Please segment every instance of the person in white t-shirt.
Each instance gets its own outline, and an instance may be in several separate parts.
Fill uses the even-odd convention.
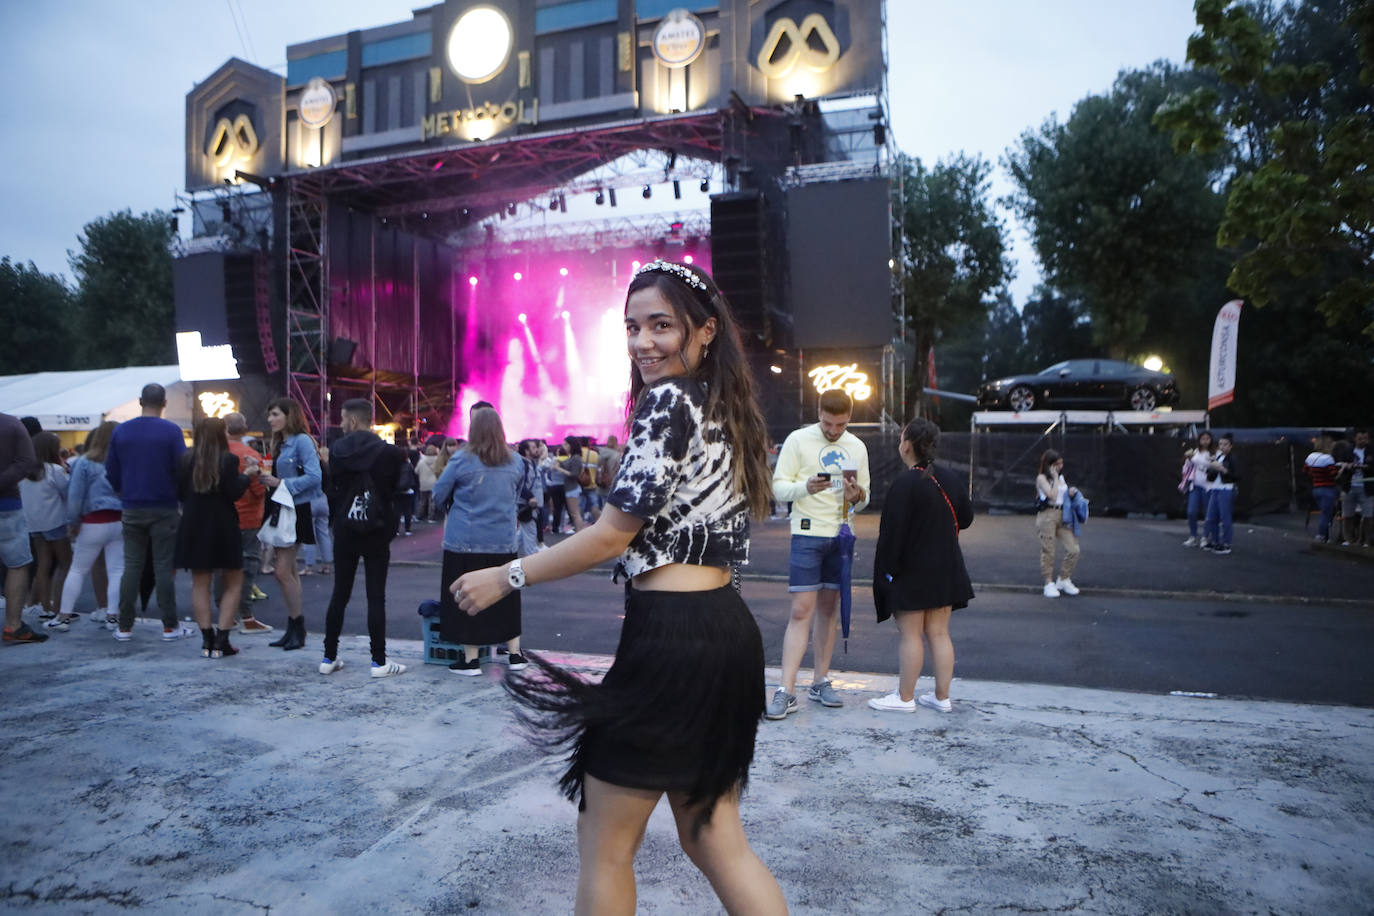
[[[1207,518],[1209,499],[1215,484],[1207,478],[1208,467],[1217,455],[1217,448],[1212,433],[1205,430],[1198,435],[1197,447],[1185,458],[1184,475],[1189,476],[1187,494],[1187,517],[1190,537],[1182,544],[1188,547],[1209,547],[1206,535],[1199,536],[1198,525]],[[1191,467],[1192,473],[1187,475]]]

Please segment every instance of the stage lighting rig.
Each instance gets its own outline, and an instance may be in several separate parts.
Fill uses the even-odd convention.
[[[605,202],[605,196],[602,190],[598,189],[595,196],[594,201],[597,206],[602,206]]]
[[[650,186],[646,184],[642,190],[642,197],[645,199],[650,199],[652,196],[652,190]]]
[[[710,185],[709,179],[702,179],[699,186],[700,193],[709,193]]]

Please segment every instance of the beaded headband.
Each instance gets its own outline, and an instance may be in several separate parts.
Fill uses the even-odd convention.
[[[707,285],[691,270],[684,265],[657,259],[639,268],[635,273],[635,277],[650,272],[662,272],[672,274],[691,286],[704,292],[709,292]]]

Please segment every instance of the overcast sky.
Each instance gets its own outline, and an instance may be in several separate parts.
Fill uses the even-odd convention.
[[[284,73],[286,44],[407,19],[422,0],[46,0],[40,3],[0,2],[0,130],[0,194],[6,217],[0,221],[0,254],[69,276],[67,256],[85,222],[116,210],[170,209],[184,178],[184,98],[188,90],[233,55]],[[963,149],[998,163],[994,192],[999,196],[1010,191],[999,159],[1020,134],[1054,114],[1065,120],[1079,98],[1108,89],[1120,69],[1143,66],[1162,58],[1182,63],[1188,36],[1195,29],[1191,0],[888,0],[892,126],[901,150],[930,162]],[[1018,272],[1012,288],[1019,308],[1039,276],[1024,230],[1008,215]]]

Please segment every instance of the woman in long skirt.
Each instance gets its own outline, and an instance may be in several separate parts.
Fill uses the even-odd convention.
[[[771,914],[787,912],[778,883],[748,845],[738,811],[764,706],[763,648],[756,622],[731,581],[732,568],[747,561],[750,516],[765,518],[771,490],[763,423],[730,308],[713,281],[697,267],[655,260],[638,271],[629,286],[625,317],[631,373],[628,447],[599,521],[546,551],[496,567],[467,573],[450,586],[462,610],[474,615],[517,589],[568,577],[620,556],[619,570],[628,577],[624,622],[614,662],[600,684],[591,684],[535,656],[539,674],[505,681],[546,745],[570,750],[561,788],[580,803],[578,834],[580,868],[575,911],[580,914],[631,914],[635,908],[634,858],[652,810],[666,792],[682,845],[730,913]]]

